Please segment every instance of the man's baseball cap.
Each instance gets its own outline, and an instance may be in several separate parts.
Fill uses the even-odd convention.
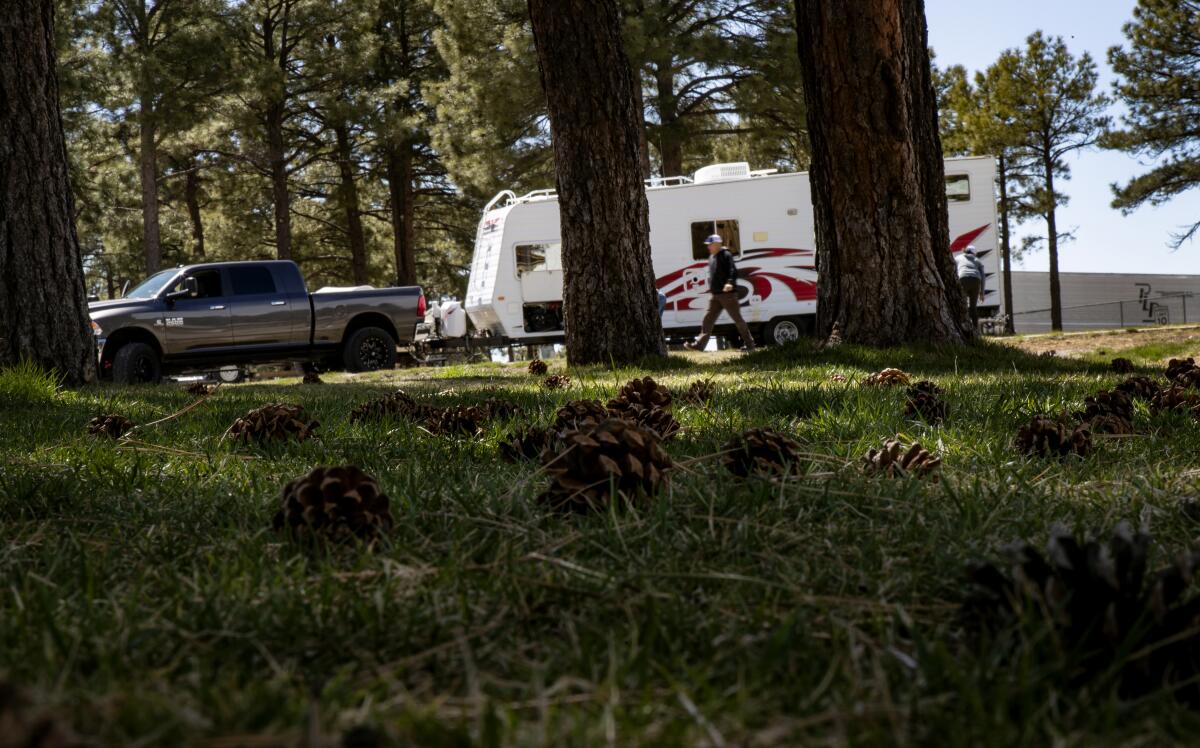
[[[976,249],[974,245],[969,245],[965,248],[964,253],[968,255],[972,255],[972,256],[976,254]]]
[[[723,240],[721,236],[714,233],[705,239],[705,244],[723,243]]]

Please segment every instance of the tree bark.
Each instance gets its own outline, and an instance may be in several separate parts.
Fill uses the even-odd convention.
[[[158,202],[158,174],[156,129],[153,119],[153,113],[147,111],[147,99],[143,98],[141,103],[140,144],[139,156],[143,226],[143,239],[145,262],[147,275],[157,273],[161,266],[162,254]]]
[[[202,262],[206,254],[203,221],[199,202],[200,198],[200,181],[199,167],[194,157],[187,165],[185,177],[184,198],[191,226],[192,240],[192,254],[194,259]]]
[[[271,175],[277,254],[277,258],[283,260],[292,260],[292,244],[290,214],[290,198],[288,180],[288,168],[283,129],[284,112],[282,105],[273,105],[267,110],[266,127],[269,166]]]
[[[1049,274],[1051,313],[1051,326],[1053,331],[1061,331],[1063,327],[1061,293],[1058,262],[1058,242],[1056,224],[1056,195],[1054,183],[1054,168],[1053,159],[1047,146],[1043,153],[1043,165],[1045,180],[1047,207],[1045,218],[1047,226],[1047,238],[1049,254]]]
[[[417,285],[414,239],[414,204],[412,143],[406,142],[398,146],[389,147],[386,154],[386,164],[393,235],[393,245],[397,286]]]
[[[639,158],[643,180],[650,179],[652,175],[652,171],[646,125],[644,96],[639,71],[634,69],[634,83],[635,105],[639,118],[639,130],[638,134],[639,144]]]
[[[620,15],[616,0],[527,0],[551,126],[559,200],[564,272],[564,305],[567,352],[569,364],[626,363],[659,353],[662,335],[649,242],[648,210],[641,170],[634,74],[622,44]]]
[[[1002,269],[1003,283],[1003,295],[1004,307],[1006,311],[1005,332],[1011,334],[1015,333],[1011,267],[1010,209],[1008,195],[1008,159],[1003,153],[998,158],[998,167]]]
[[[346,219],[348,239],[351,256],[351,267],[354,285],[364,285],[368,283],[368,275],[365,239],[354,171],[353,156],[348,127],[343,123],[334,128],[337,150],[340,185],[339,191],[343,210]]]
[[[848,342],[880,346],[917,342],[961,344],[975,337],[949,249],[942,156],[928,54],[923,0],[867,0],[846,4],[835,0],[796,0],[799,52],[812,148],[810,176],[814,208],[818,271],[818,333],[829,343]]]
[[[0,105],[0,367],[26,360],[55,371],[68,385],[91,381],[96,377],[95,345],[89,322],[80,249],[73,219],[73,205],[60,109],[54,38],[53,0],[8,0],[0,5]]]

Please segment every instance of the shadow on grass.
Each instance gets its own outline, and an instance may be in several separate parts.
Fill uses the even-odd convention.
[[[1012,347],[986,342],[960,347],[910,346],[890,348],[871,348],[847,344],[827,349],[818,349],[815,340],[803,340],[788,345],[761,350],[742,358],[713,364],[716,369],[753,370],[807,366],[847,366],[876,371],[890,366],[915,372],[942,373],[975,373],[1000,370],[1011,371],[1014,367],[1023,372],[1056,375],[1108,372],[1107,366],[1087,361],[1034,355]]]

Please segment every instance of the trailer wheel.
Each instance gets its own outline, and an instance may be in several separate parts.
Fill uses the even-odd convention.
[[[370,371],[395,368],[397,357],[397,343],[386,330],[375,327],[364,327],[352,333],[345,343],[343,354],[344,363],[347,370],[353,372]]]
[[[157,352],[148,344],[137,342],[130,342],[119,348],[113,359],[112,369],[114,382],[122,385],[147,383],[152,384],[158,383],[161,378],[161,365]]]
[[[764,342],[769,345],[784,345],[798,341],[802,336],[803,324],[798,318],[790,317],[772,319],[767,325],[764,334]]]

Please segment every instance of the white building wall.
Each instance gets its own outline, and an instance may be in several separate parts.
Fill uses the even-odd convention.
[[[1099,273],[1060,273],[1064,331],[1075,331],[1200,322],[1200,275],[1119,274]],[[1049,272],[1013,271],[1014,326],[1017,333],[1047,332],[1051,329],[1050,318]]]

